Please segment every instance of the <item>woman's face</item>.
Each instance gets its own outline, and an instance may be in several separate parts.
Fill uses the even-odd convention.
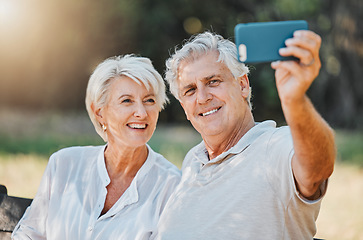
[[[156,97],[154,92],[151,88],[149,92],[144,85],[140,85],[128,77],[122,76],[112,80],[112,82],[110,86],[107,105],[97,113],[100,123],[106,124],[107,130],[108,142],[116,144],[123,147],[136,147],[141,146],[147,143],[154,132],[158,118],[160,109],[156,101]]]

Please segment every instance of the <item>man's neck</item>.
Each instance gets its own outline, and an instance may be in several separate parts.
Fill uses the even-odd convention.
[[[248,124],[241,125],[241,126],[236,128],[233,132],[228,133],[224,133],[224,136],[213,136],[203,137],[204,142],[207,150],[208,152],[209,159],[213,159],[215,158],[224,152],[228,151],[231,148],[236,145],[243,136],[254,126],[255,126],[255,122],[253,120],[248,122]]]

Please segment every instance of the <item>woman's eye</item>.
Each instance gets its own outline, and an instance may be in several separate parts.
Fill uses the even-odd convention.
[[[155,103],[155,99],[149,98],[151,99],[148,99],[144,102],[151,103]]]
[[[120,102],[123,103],[131,103],[131,99],[124,99]]]

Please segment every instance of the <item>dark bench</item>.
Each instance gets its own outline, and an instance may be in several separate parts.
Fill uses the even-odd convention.
[[[7,195],[7,189],[4,185],[0,185],[0,240],[6,240],[10,239],[12,232],[16,225],[23,215],[26,209],[31,203],[33,199],[15,197]]]

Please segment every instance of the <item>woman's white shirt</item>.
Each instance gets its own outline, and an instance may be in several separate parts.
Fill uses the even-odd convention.
[[[14,230],[12,239],[138,239],[147,239],[155,230],[161,213],[168,199],[180,180],[180,171],[161,155],[155,152],[148,146],[149,153],[147,159],[136,175],[129,187],[108,212],[101,216],[107,192],[106,186],[111,183],[105,166],[104,151],[106,146],[73,147],[60,150],[51,156],[49,162],[42,179],[37,193],[32,203]]]

